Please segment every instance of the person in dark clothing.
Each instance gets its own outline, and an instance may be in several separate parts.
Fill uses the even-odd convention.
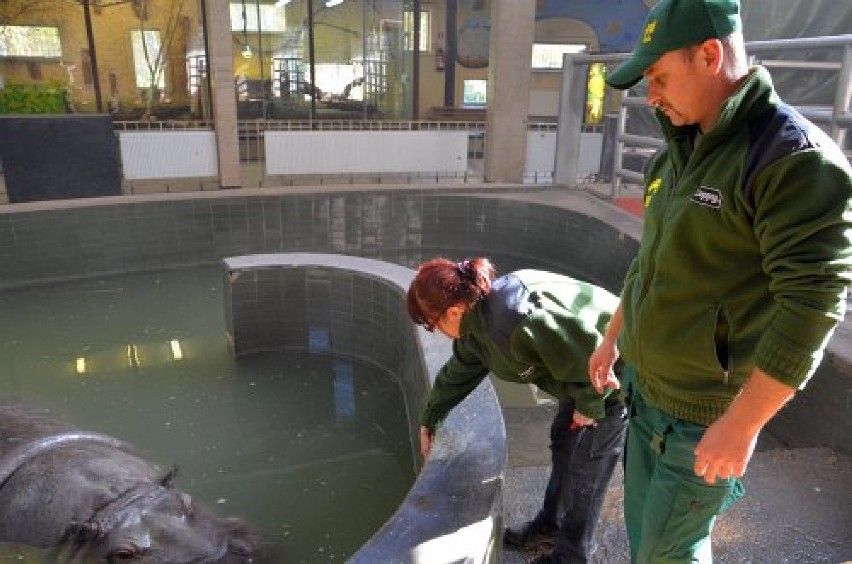
[[[600,287],[565,276],[537,270],[519,270],[495,279],[495,270],[488,259],[479,257],[457,263],[440,257],[421,264],[408,290],[407,305],[411,320],[431,331],[436,329],[453,340],[453,355],[440,370],[421,416],[421,453],[428,458],[439,425],[449,411],[473,391],[489,373],[505,381],[534,385],[555,397],[560,402],[550,430],[552,467],[541,510],[535,518],[518,529],[506,529],[503,542],[509,548],[545,551],[535,562],[586,563],[594,551],[594,534],[607,488],[624,444],[625,409],[618,393],[613,392],[620,386],[613,369],[601,393],[592,387],[587,370],[589,356],[602,339],[618,298]]]

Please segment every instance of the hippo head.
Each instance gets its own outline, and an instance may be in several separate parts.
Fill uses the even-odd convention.
[[[204,507],[193,503],[188,494],[173,489],[167,485],[144,484],[132,489],[102,508],[88,521],[78,529],[76,543],[79,550],[104,562],[129,562],[167,564],[208,563],[229,564],[267,562],[266,547],[259,537],[252,533],[237,519],[223,519],[215,516]]]

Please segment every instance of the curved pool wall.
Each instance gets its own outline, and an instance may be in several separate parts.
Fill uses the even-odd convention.
[[[588,195],[577,191],[517,189],[513,191],[487,190],[464,194],[404,187],[382,190],[297,192],[293,189],[262,189],[45,202],[0,207],[0,288],[110,274],[219,264],[224,257],[249,254],[289,252],[316,252],[367,257],[410,267],[436,255],[456,257],[484,254],[493,257],[501,272],[521,266],[543,268],[583,277],[617,293],[641,232],[640,220]],[[849,394],[852,369],[852,332],[845,321],[830,343],[818,375],[770,424],[766,432],[788,447],[826,446],[845,453],[852,452],[848,437],[852,428],[852,402]],[[419,483],[433,480],[426,467]]]
[[[229,334],[236,357],[263,351],[295,349],[343,357],[356,357],[398,377],[408,414],[414,468],[420,467],[418,407],[424,404],[432,382],[451,351],[450,340],[431,334],[411,323],[406,312],[404,297],[415,271],[405,267],[372,259],[341,255],[302,253],[278,253],[224,258],[225,310]],[[502,487],[506,456],[506,434],[494,387],[487,380],[451,413],[440,429],[432,455],[419,472],[414,485],[393,516],[348,562],[491,562],[496,560],[496,543],[502,535]]]

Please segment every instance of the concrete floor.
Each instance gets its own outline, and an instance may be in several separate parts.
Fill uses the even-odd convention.
[[[784,449],[768,436],[762,437],[744,479],[747,495],[718,520],[713,536],[714,561],[720,563],[782,563],[799,564],[822,563],[836,564],[852,562],[852,458],[824,448]],[[506,526],[516,526],[532,518],[540,506],[549,471],[548,427],[554,413],[554,406],[544,404],[528,407],[503,406],[508,438],[509,461],[504,488],[504,518]],[[619,467],[611,483],[597,533],[598,549],[592,561],[596,564],[629,564],[628,546],[623,522],[622,501],[622,475]],[[520,564],[531,561],[536,555],[503,550],[504,564]],[[507,403],[517,405],[524,401],[511,397]]]

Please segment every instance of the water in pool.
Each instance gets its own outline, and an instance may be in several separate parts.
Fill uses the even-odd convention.
[[[51,408],[84,429],[110,434],[135,446],[142,455],[166,468],[178,464],[177,487],[212,506],[218,515],[242,516],[276,544],[287,562],[342,562],[370,537],[393,512],[413,483],[415,470],[402,392],[394,376],[364,361],[302,352],[264,353],[233,360],[226,340],[220,268],[207,268],[113,277],[0,292],[0,401],[30,403]],[[6,558],[28,559],[21,549],[6,547]]]

